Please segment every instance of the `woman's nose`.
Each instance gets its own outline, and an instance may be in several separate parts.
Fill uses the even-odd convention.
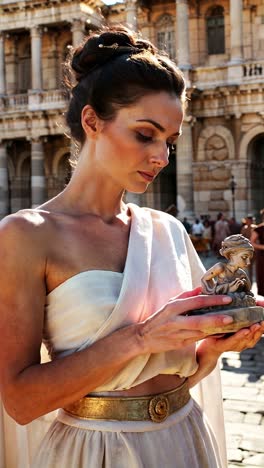
[[[151,150],[155,153],[151,155],[150,160],[151,163],[154,164],[159,167],[166,167],[169,163],[169,148],[168,148],[166,143],[160,143],[162,144],[157,144],[155,151]]]

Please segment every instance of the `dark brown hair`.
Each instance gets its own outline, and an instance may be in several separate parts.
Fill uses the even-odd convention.
[[[114,118],[118,109],[129,106],[145,95],[155,92],[165,91],[178,97],[184,104],[185,100],[185,81],[182,73],[166,55],[162,55],[150,42],[141,38],[135,33],[122,26],[105,28],[89,36],[79,47],[72,49],[66,63],[66,84],[71,93],[71,97],[66,117],[66,121],[73,138],[82,145],[85,139],[85,135],[81,123],[81,114],[83,107],[87,104],[91,105],[99,118],[103,120],[110,120]]]

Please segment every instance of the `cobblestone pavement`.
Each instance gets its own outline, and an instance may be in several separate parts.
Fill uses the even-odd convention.
[[[221,370],[225,423],[229,468],[240,466],[244,468],[264,467],[264,336],[254,348],[246,350],[240,353],[231,352],[223,354],[222,361],[222,370]]]
[[[224,354],[221,361],[221,372],[226,435],[227,443],[228,463],[228,468],[242,467],[243,468],[264,468],[264,334],[262,338],[253,349],[249,349],[240,353],[234,352],[229,352]],[[214,256],[205,257],[201,256],[201,259],[207,269],[215,263],[217,260]],[[253,291],[255,292],[256,286],[253,281]]]

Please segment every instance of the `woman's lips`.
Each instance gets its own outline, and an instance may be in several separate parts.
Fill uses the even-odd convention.
[[[145,172],[139,171],[137,172],[146,180],[150,182],[154,179],[155,176],[153,174]]]

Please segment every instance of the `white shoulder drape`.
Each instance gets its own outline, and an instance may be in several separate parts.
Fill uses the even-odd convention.
[[[142,263],[148,262],[152,276],[148,279],[149,286],[145,280],[145,293],[150,292],[149,287],[152,291],[152,295],[146,304],[152,299],[154,303],[161,301],[160,306],[163,298],[159,294],[159,290],[165,289],[157,287],[160,281],[169,288],[169,293],[173,293],[172,284],[183,283],[178,291],[175,291],[175,295],[185,289],[199,285],[202,269],[199,259],[187,234],[181,224],[168,215],[154,210],[141,209],[133,204],[129,204],[136,228],[137,238],[141,238],[142,252],[135,251],[130,253],[130,260],[131,266],[136,261],[135,273],[141,275],[145,272],[141,267]],[[26,426],[19,426],[4,412],[0,401],[0,468],[30,468],[30,461],[33,454],[48,428],[51,420],[55,417],[53,413],[38,419]],[[219,442],[223,463],[223,468],[227,466],[226,459],[225,438],[220,375],[219,368],[218,368],[192,390],[193,395],[205,412]],[[133,302],[131,308],[126,308],[127,314],[135,308],[135,298],[130,297],[127,292],[131,291],[133,297],[133,284],[129,284],[128,288],[124,288],[124,292],[127,296],[125,303]],[[120,326],[120,314],[114,314],[111,321],[112,330],[116,329],[115,322]],[[146,309],[143,307],[138,313],[140,319],[144,319]],[[128,315],[124,319],[123,326],[130,321]],[[188,274],[190,281],[182,281]],[[153,232],[148,230],[152,224]],[[141,255],[145,248],[146,255]],[[44,355],[43,361],[47,360]]]

